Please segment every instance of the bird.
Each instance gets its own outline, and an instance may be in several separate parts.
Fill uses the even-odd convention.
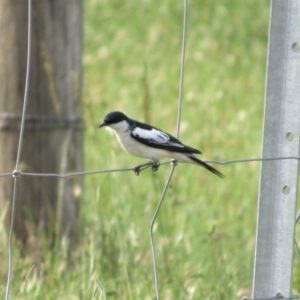
[[[99,126],[99,128],[106,127],[110,127],[114,132],[119,142],[125,151],[134,156],[150,159],[152,161],[145,164],[137,166],[133,169],[137,176],[145,166],[151,166],[153,171],[157,171],[160,165],[160,158],[173,158],[172,162],[175,164],[179,161],[193,163],[201,166],[223,179],[223,174],[205,162],[197,158],[194,154],[202,154],[201,151],[185,145],[175,137],[155,127],[132,119],[126,116],[123,112],[118,111],[114,111],[109,113],[105,116],[103,121]]]

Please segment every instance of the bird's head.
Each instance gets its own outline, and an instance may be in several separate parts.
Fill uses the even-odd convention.
[[[99,125],[99,128],[107,126],[112,127],[113,129],[117,129],[115,128],[119,126],[117,125],[125,122],[123,121],[127,122],[126,121],[128,122],[128,118],[124,113],[117,111],[113,111],[115,112],[111,112],[106,115],[103,122]]]

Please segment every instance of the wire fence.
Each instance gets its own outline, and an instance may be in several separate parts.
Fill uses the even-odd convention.
[[[25,124],[26,111],[28,100],[30,70],[31,58],[31,39],[32,5],[32,1],[28,0],[28,34],[27,61],[26,82],[25,86],[21,125],[15,169],[14,171],[0,174],[0,177],[8,177],[12,176],[14,181],[13,190],[10,231],[9,230],[8,251],[9,258],[8,265],[8,273],[5,300],[9,299],[12,282],[13,266],[13,250],[12,242],[15,218],[16,200],[18,189],[18,180],[23,177],[54,177],[62,179],[77,176],[85,176],[99,174],[123,172],[135,172],[135,168],[125,168],[109,169],[77,172],[61,174],[55,173],[47,173],[25,172],[19,170],[22,148]],[[171,170],[166,180],[165,186],[163,190],[157,206],[150,224],[150,231],[151,247],[153,259],[154,279],[156,294],[156,299],[160,298],[155,242],[153,230],[155,222],[166,195],[174,173],[175,169],[177,165],[186,162],[179,162],[172,160],[170,161],[160,162],[160,166],[165,165],[172,165]],[[179,88],[177,123],[176,136],[178,139],[179,135],[182,106],[182,101],[184,81],[185,61],[186,35],[187,27],[188,5],[188,0],[184,0],[183,13],[182,55],[181,56],[181,68]],[[292,160],[300,160],[300,156],[283,156],[281,157],[266,157],[233,159],[224,161],[214,160],[208,160],[204,162],[215,164],[225,165],[254,162]],[[293,295],[287,298],[279,294],[276,297],[256,298],[243,297],[242,300],[264,300],[287,299],[300,299],[300,294]],[[300,252],[298,244],[295,238],[294,242],[295,248],[299,260],[300,258]],[[141,167],[141,171],[151,167],[151,165]],[[296,219],[296,225],[300,216],[299,212]],[[102,293],[105,295],[104,288],[101,287]],[[96,282],[101,286],[99,280]]]
[[[121,172],[135,172],[135,167],[130,167],[126,168],[106,169],[100,170],[88,171],[76,172],[72,172],[63,174],[55,173],[48,173],[28,172],[24,172],[20,170],[15,170],[12,172],[4,173],[0,173],[0,177],[21,177],[25,176],[34,177],[50,177],[65,178],[77,176],[82,176],[99,174]],[[261,158],[262,157],[254,158],[246,158],[227,160],[223,161],[215,160],[203,160],[204,162],[212,164],[225,165],[244,163],[270,161],[296,160],[300,161],[300,156],[283,156],[279,157]],[[174,164],[174,160],[160,162],[160,166],[166,165],[170,165]],[[146,169],[151,168],[151,165],[141,167],[141,172]],[[187,164],[187,162],[176,161],[176,164]]]
[[[17,182],[20,177],[18,172],[19,168],[21,154],[23,141],[25,121],[26,111],[28,99],[29,84],[31,59],[31,35],[32,29],[31,31],[32,19],[32,5],[31,0],[28,0],[28,28],[27,51],[27,66],[25,84],[24,99],[23,104],[21,125],[19,138],[18,149],[17,153],[15,170],[12,175],[14,179],[13,196],[12,202],[11,207],[12,205],[11,214],[11,223],[9,235],[9,247],[8,251],[9,257],[9,264],[7,284],[6,293],[5,299],[8,300],[9,298],[13,269],[12,244],[13,233],[15,218],[16,200],[17,192]]]
[[[259,298],[253,298],[243,297],[242,300],[271,300],[286,299],[286,300],[293,299],[299,299],[300,297],[300,295],[293,295],[289,297],[284,297],[280,294],[275,297]]]

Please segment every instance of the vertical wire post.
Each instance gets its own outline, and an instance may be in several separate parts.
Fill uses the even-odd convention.
[[[157,262],[156,255],[155,242],[153,233],[154,225],[162,204],[172,178],[174,170],[177,165],[175,159],[172,163],[172,168],[168,178],[166,184],[159,202],[152,219],[150,226],[150,237],[152,253],[153,263],[154,275],[154,279],[156,294],[156,300],[160,300],[159,291],[159,284],[158,277]],[[182,45],[181,68],[179,88],[178,111],[177,122],[176,137],[179,138],[180,123],[181,119],[183,88],[184,79],[185,59],[186,38],[187,16],[188,0],[183,0],[184,3],[183,22]]]
[[[28,98],[29,88],[30,69],[31,59],[31,37],[32,15],[32,1],[28,0],[28,29],[27,60],[27,66],[25,82],[25,86],[23,106],[22,114],[21,127],[18,146],[15,170],[13,173],[14,182],[13,193],[13,197],[11,207],[11,216],[9,237],[8,246],[8,254],[9,258],[8,275],[6,289],[5,300],[9,299],[10,292],[12,280],[13,270],[13,254],[12,243],[14,226],[15,218],[15,213],[17,197],[17,187],[18,179],[20,176],[19,166],[20,162],[22,147],[24,131],[26,110]]]
[[[177,123],[176,134],[176,138],[179,138],[180,129],[181,117],[182,109],[182,105],[184,81],[185,62],[186,42],[187,21],[188,5],[188,0],[184,0],[183,23],[182,41],[181,62],[181,67],[180,78],[179,87],[178,108]]]
[[[257,228],[253,284],[253,298],[282,297],[288,299],[291,295],[293,260],[293,245],[295,229],[297,194],[298,170],[299,160],[279,160],[277,161],[263,161],[262,163]],[[299,156],[300,118],[300,28],[300,0],[272,0],[271,5],[271,11],[267,76],[263,146],[263,157]]]

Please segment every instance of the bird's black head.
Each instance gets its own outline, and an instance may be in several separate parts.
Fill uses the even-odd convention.
[[[100,124],[99,127],[109,126],[109,125],[118,123],[124,120],[128,120],[128,117],[123,113],[118,111],[114,111],[107,114],[104,119],[103,123]]]

